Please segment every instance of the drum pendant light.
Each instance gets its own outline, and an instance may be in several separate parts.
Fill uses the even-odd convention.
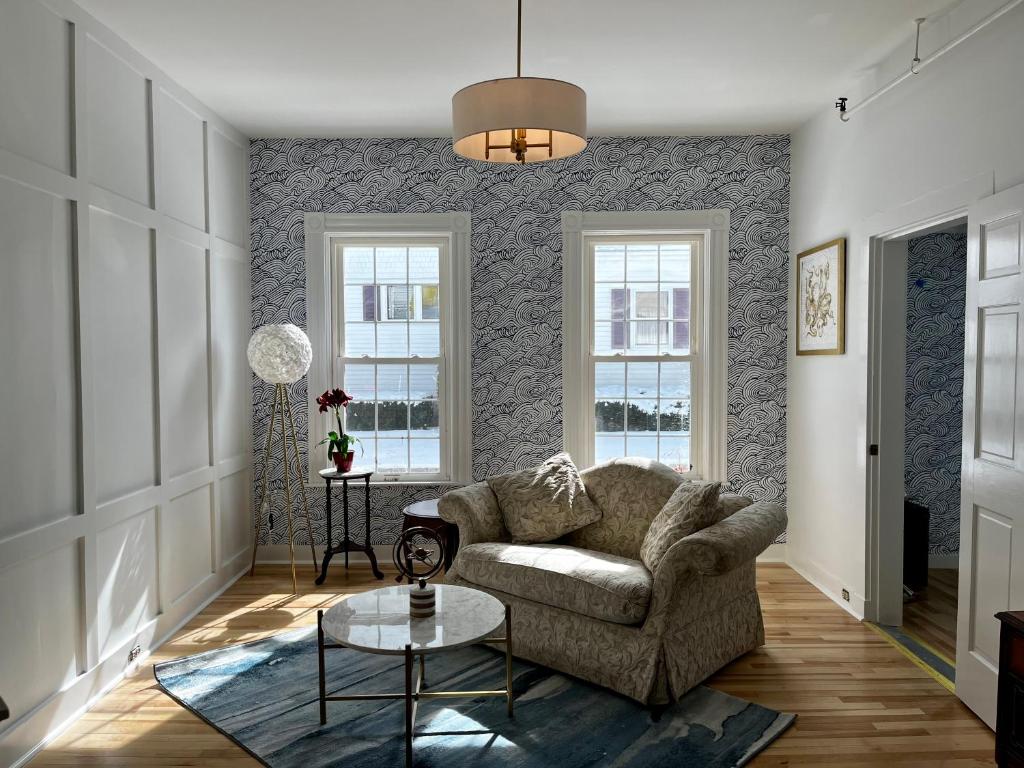
[[[516,77],[484,81],[462,88],[452,98],[453,148],[456,153],[469,159],[500,163],[517,162],[522,164],[556,159],[577,154],[586,147],[586,93],[576,85],[560,80],[521,76],[522,46],[522,0],[518,0]]]

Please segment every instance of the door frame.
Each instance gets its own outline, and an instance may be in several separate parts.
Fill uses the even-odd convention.
[[[857,242],[866,244],[868,277],[867,392],[865,445],[866,477],[865,596],[864,617],[879,624],[902,625],[903,603],[902,597],[904,409],[905,387],[906,236],[939,229],[966,216],[970,204],[994,193],[994,176],[988,172],[936,191],[867,219],[853,232]],[[878,455],[870,455],[870,445],[879,445]],[[898,429],[883,429],[883,425],[899,425]]]

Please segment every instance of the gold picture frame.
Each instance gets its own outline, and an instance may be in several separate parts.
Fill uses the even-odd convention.
[[[797,257],[796,272],[796,355],[840,355],[845,353],[845,316],[846,238],[839,238],[799,253]]]

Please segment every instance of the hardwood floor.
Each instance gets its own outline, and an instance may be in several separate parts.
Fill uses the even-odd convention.
[[[928,569],[928,586],[919,598],[904,605],[904,628],[950,660],[955,659],[956,645],[958,571],[954,569]]]
[[[784,766],[826,766],[844,768],[883,766],[903,768],[993,766],[994,735],[961,703],[867,627],[863,626],[785,565],[763,565],[757,570],[768,644],[732,664],[708,681],[713,687],[799,716],[794,726],[749,765],[761,768]],[[246,753],[165,696],[153,682],[152,663],[315,623],[316,609],[330,605],[347,595],[379,585],[364,569],[332,574],[322,588],[314,587],[311,568],[300,574],[301,595],[289,595],[290,579],[285,568],[263,566],[254,578],[242,578],[154,654],[149,663],[119,685],[32,761],[30,766],[113,766],[119,768],[187,766],[234,768],[259,765]]]

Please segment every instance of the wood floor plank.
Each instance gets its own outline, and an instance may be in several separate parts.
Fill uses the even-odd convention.
[[[758,583],[765,617],[766,645],[730,665],[707,681],[715,688],[784,711],[798,713],[796,724],[752,763],[755,768],[790,766],[829,766],[833,768],[976,768],[993,766],[994,735],[965,706],[871,630],[857,622],[788,567],[772,563],[758,567]],[[316,609],[328,607],[350,595],[382,585],[363,568],[331,575],[323,587],[315,587],[311,568],[300,570],[300,595],[290,595],[290,573],[285,567],[267,566],[240,580],[153,654],[145,666],[126,679],[30,763],[31,768],[94,766],[109,768],[240,768],[260,765],[241,749],[171,700],[155,685],[151,664],[316,623]]]

